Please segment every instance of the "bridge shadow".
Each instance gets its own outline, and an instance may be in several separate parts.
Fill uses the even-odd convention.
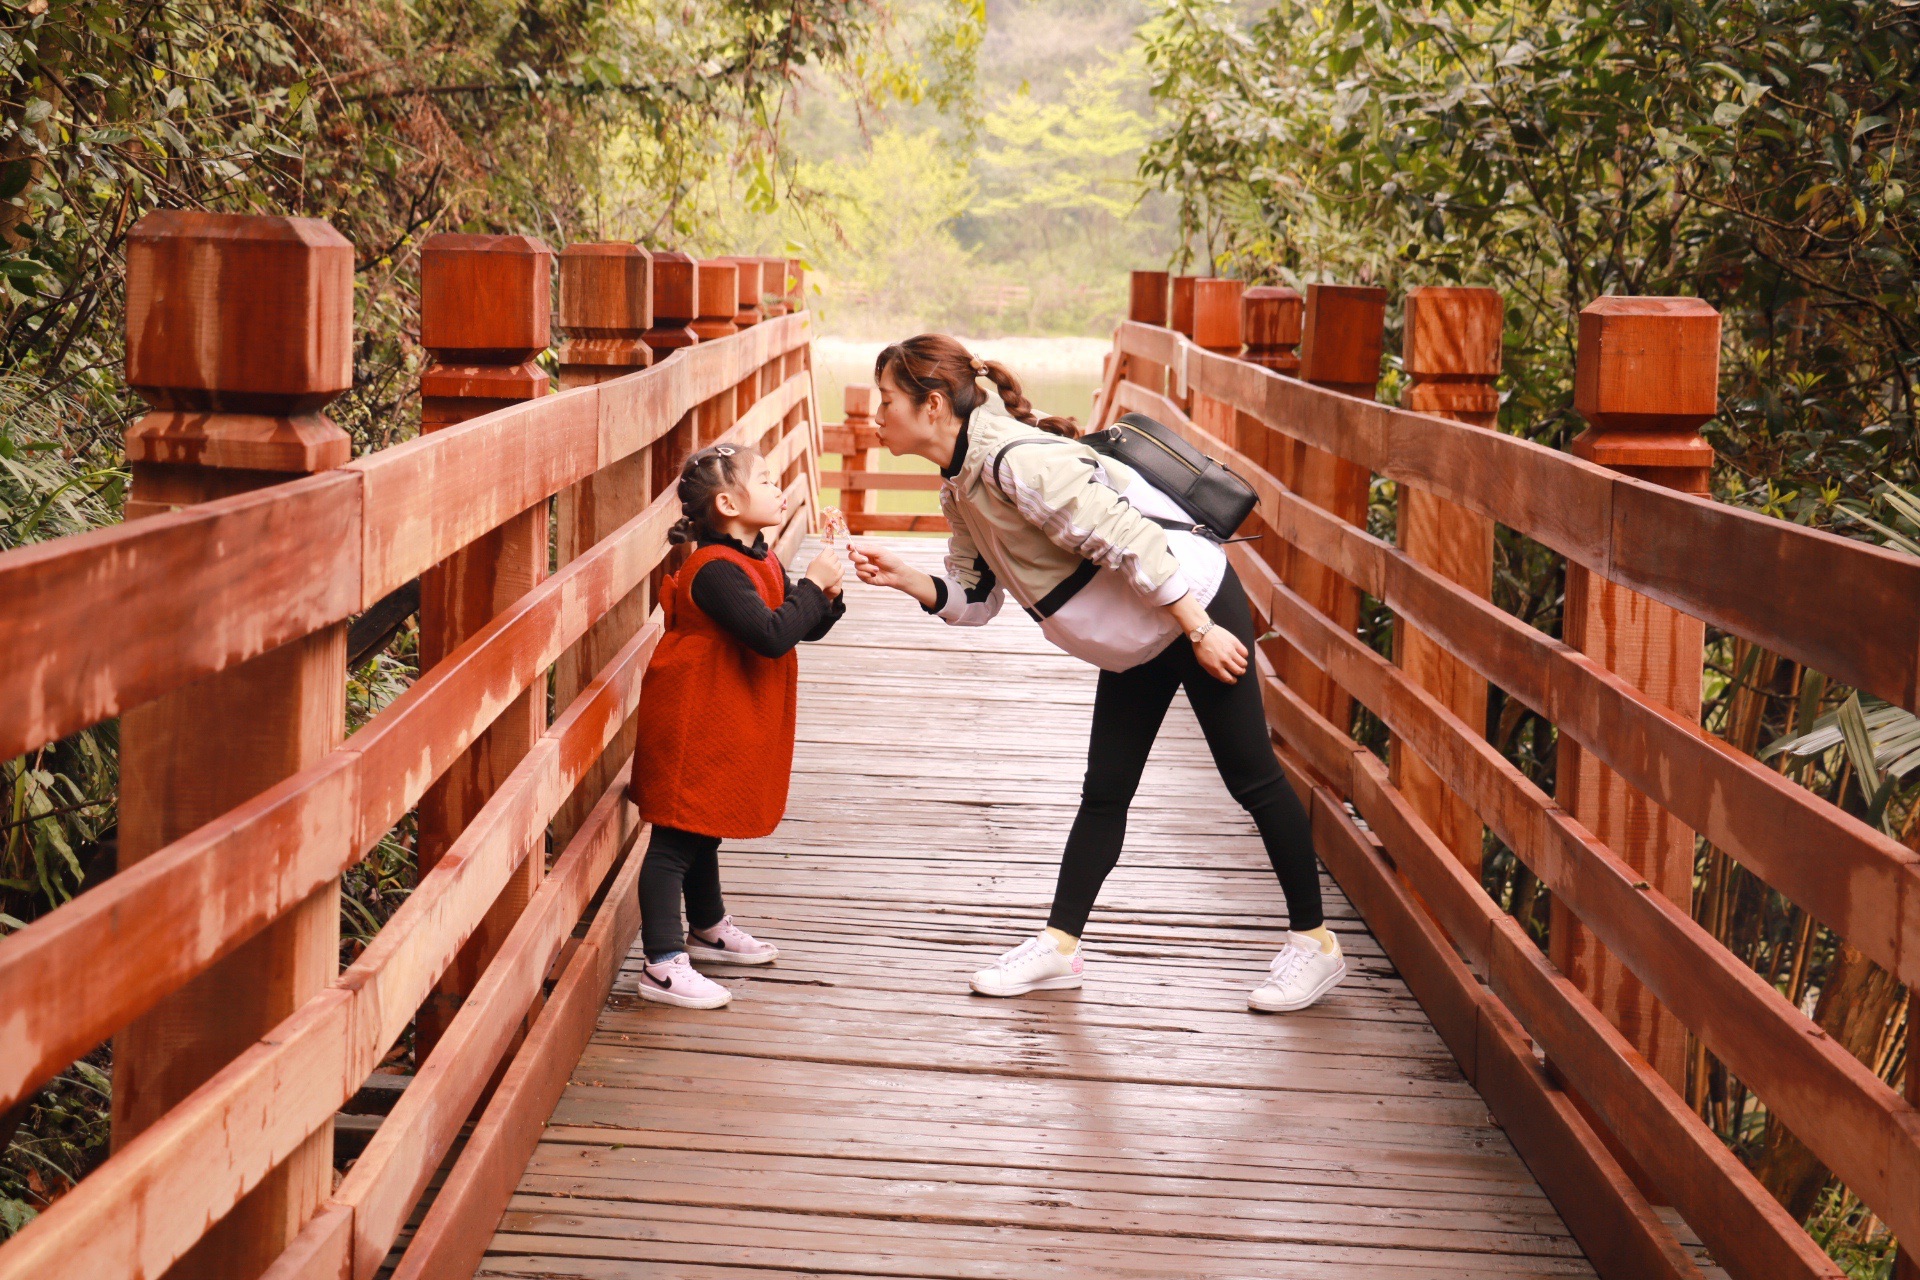
[[[480,1275],[561,1277],[847,1275],[987,1277],[1146,1276],[1585,1276],[1593,1273],[1560,1219],[1337,886],[1327,883],[1328,913],[1354,968],[1348,982],[1315,1010],[1279,1018],[1250,1014],[1244,1005],[1284,929],[1284,908],[1253,829],[1228,798],[1183,701],[1170,717],[1135,808],[1125,855],[1089,928],[1087,989],[1004,1002],[969,995],[964,976],[1042,921],[1083,765],[1095,673],[1050,649],[1014,609],[982,631],[947,630],[896,595],[854,585],[849,616],[828,640],[803,652],[800,741],[789,818],[771,838],[722,850],[730,908],[784,952],[768,970],[711,970],[737,997],[717,1014],[661,1009],[634,996],[632,956],[481,1264]],[[902,539],[900,545],[931,562],[940,542]]]

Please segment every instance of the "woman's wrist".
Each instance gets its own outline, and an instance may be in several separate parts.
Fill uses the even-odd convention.
[[[938,595],[935,580],[932,576],[918,570],[909,569],[904,572],[901,589],[926,609],[934,608],[938,599]]]
[[[1207,611],[1195,598],[1191,591],[1165,607],[1172,616],[1183,633],[1190,634],[1210,621]]]

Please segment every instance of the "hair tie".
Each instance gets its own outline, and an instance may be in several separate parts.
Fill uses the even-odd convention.
[[[984,362],[976,357],[972,357],[970,361],[972,372],[977,377],[987,376],[987,371]]]

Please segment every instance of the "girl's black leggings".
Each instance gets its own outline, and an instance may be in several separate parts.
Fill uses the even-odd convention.
[[[1103,882],[1118,861],[1124,841],[1129,808],[1160,727],[1176,690],[1183,687],[1230,794],[1254,819],[1284,895],[1293,931],[1311,930],[1323,924],[1321,894],[1308,817],[1274,755],[1254,665],[1234,684],[1225,684],[1205,672],[1185,638],[1178,638],[1154,659],[1123,672],[1102,672],[1098,681],[1083,798],[1065,848],[1048,925],[1076,937],[1081,936]],[[1215,622],[1240,638],[1252,651],[1255,635],[1248,602],[1237,576],[1229,569],[1207,612]]]
[[[694,929],[705,930],[718,924],[727,915],[720,886],[717,856],[720,838],[655,825],[641,870],[638,891],[642,915],[642,946],[649,961],[656,961],[686,947],[681,923],[681,904],[684,897],[687,921]]]

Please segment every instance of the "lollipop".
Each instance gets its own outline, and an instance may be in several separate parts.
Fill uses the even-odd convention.
[[[849,529],[843,512],[838,507],[824,507],[820,513],[826,527],[824,542],[831,547],[838,539],[849,536]]]

